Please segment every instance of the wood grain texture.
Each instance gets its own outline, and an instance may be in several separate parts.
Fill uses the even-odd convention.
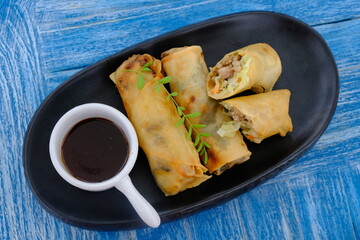
[[[204,1],[160,1],[156,0],[116,1],[95,0],[81,1],[28,0],[22,1],[1,1],[0,6],[0,144],[0,239],[360,239],[360,49],[360,2],[356,0],[338,1],[260,1],[256,3],[231,0],[225,1],[214,0]],[[187,218],[161,225],[158,229],[147,228],[138,230],[111,232],[98,232],[77,228],[63,223],[49,214],[40,206],[26,183],[22,166],[22,144],[27,125],[42,100],[57,86],[79,70],[99,60],[124,48],[183,26],[226,14],[249,10],[268,10],[288,14],[304,21],[315,28],[325,39],[334,55],[340,75],[340,96],[335,114],[329,126],[314,147],[301,158],[281,173],[261,185],[229,202]]]

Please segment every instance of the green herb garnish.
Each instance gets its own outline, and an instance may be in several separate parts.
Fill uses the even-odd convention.
[[[200,128],[204,128],[208,125],[202,124],[192,124],[189,119],[201,116],[201,112],[198,112],[187,114],[184,113],[185,107],[179,106],[174,97],[179,94],[176,92],[169,92],[163,84],[168,84],[172,80],[172,76],[167,76],[159,80],[151,79],[156,82],[155,86],[157,94],[161,92],[161,87],[163,86],[168,95],[167,94],[166,100],[170,101],[171,100],[175,105],[178,113],[181,118],[176,124],[176,126],[180,126],[186,122],[188,124],[188,128],[187,139],[190,140],[193,134],[195,139],[194,145],[196,149],[200,156],[203,156],[203,163],[207,164],[208,160],[208,156],[207,149],[212,148],[209,144],[204,141],[202,137],[206,137],[212,135],[208,133],[199,132],[198,129]],[[137,87],[140,91],[145,85],[145,76],[146,72],[153,71],[149,67],[152,63],[152,59],[142,67],[139,71],[131,70],[122,70],[125,72],[132,72],[137,73],[138,77],[137,82]]]

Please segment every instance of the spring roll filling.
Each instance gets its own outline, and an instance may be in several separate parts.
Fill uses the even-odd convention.
[[[236,121],[225,121],[221,126],[219,130],[218,128],[217,134],[221,136],[222,137],[233,137],[235,134],[240,128],[240,122]]]
[[[245,114],[241,113],[238,109],[234,108],[228,108],[224,107],[224,113],[229,116],[233,118],[234,121],[237,121],[241,123],[241,127],[243,128],[247,128],[247,129],[251,128],[252,124],[251,120],[247,118]]]
[[[247,138],[255,142],[261,142],[261,139],[258,138],[258,134],[252,129],[252,122],[251,120],[247,118],[247,116],[238,110],[238,109],[225,106],[224,107],[224,114],[225,114],[233,118],[234,122],[238,122],[242,131],[242,132],[245,136]],[[220,129],[224,128],[225,125],[226,127],[226,123],[224,123]],[[228,132],[227,132],[226,134],[232,134]],[[236,129],[232,129],[233,132]],[[222,135],[226,136],[225,134]]]
[[[249,80],[247,73],[250,67],[251,58],[247,55],[242,56],[238,53],[234,52],[235,53],[226,55],[222,61],[214,67],[214,71],[215,75],[213,76],[213,80],[215,84],[212,90],[215,94],[224,91],[234,92],[234,89],[238,86],[238,82],[242,81],[247,83]]]

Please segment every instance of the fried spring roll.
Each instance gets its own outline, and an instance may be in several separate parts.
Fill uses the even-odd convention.
[[[260,143],[264,139],[277,134],[284,136],[293,129],[292,121],[289,115],[289,104],[291,92],[284,88],[283,90],[276,90],[269,92],[234,98],[220,102],[220,104],[224,106],[226,114],[232,117],[235,121],[240,122],[240,126],[245,137],[250,140],[256,143]]]
[[[172,102],[166,100],[167,94],[165,88],[161,86],[159,94],[156,90],[155,82],[153,79],[158,80],[163,77],[162,72],[161,62],[147,54],[142,55],[135,55],[124,62],[121,65],[110,77],[116,84],[126,110],[128,117],[134,126],[138,136],[140,146],[144,151],[147,157],[152,173],[159,188],[164,192],[166,196],[174,195],[186,189],[197,186],[211,177],[204,174],[207,170],[201,163],[197,152],[192,142],[186,138],[187,132],[184,125],[177,127],[176,124],[180,119],[175,106]],[[148,72],[144,72],[145,86],[140,91],[137,87],[138,74],[134,72],[124,72],[123,70],[139,71],[144,65],[152,60],[152,64],[148,67],[153,71]]]
[[[227,54],[212,68],[207,78],[207,91],[209,96],[215,99],[224,99],[246,90],[251,89],[257,93],[271,91],[274,85],[280,76],[282,69],[280,58],[274,49],[266,43],[256,43]]]
[[[197,112],[201,113],[201,117],[190,118],[191,124],[207,124],[205,128],[197,129],[201,132],[210,133],[211,136],[202,138],[212,147],[208,151],[208,162],[206,165],[210,173],[214,173],[218,175],[235,164],[239,164],[249,159],[251,153],[247,148],[239,131],[231,137],[222,137],[217,134],[217,131],[225,120],[230,122],[231,118],[223,114],[223,108],[218,102],[208,97],[206,91],[205,85],[208,72],[201,47],[197,46],[190,46],[192,47],[174,48],[162,53],[162,61],[163,67],[167,75],[172,76],[170,84],[171,90],[179,93],[175,98],[179,105],[185,107],[185,114]]]

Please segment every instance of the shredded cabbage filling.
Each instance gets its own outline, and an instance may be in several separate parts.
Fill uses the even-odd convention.
[[[217,132],[221,137],[233,137],[235,134],[240,128],[240,122],[236,121],[227,121],[229,122],[224,122],[220,128]]]

